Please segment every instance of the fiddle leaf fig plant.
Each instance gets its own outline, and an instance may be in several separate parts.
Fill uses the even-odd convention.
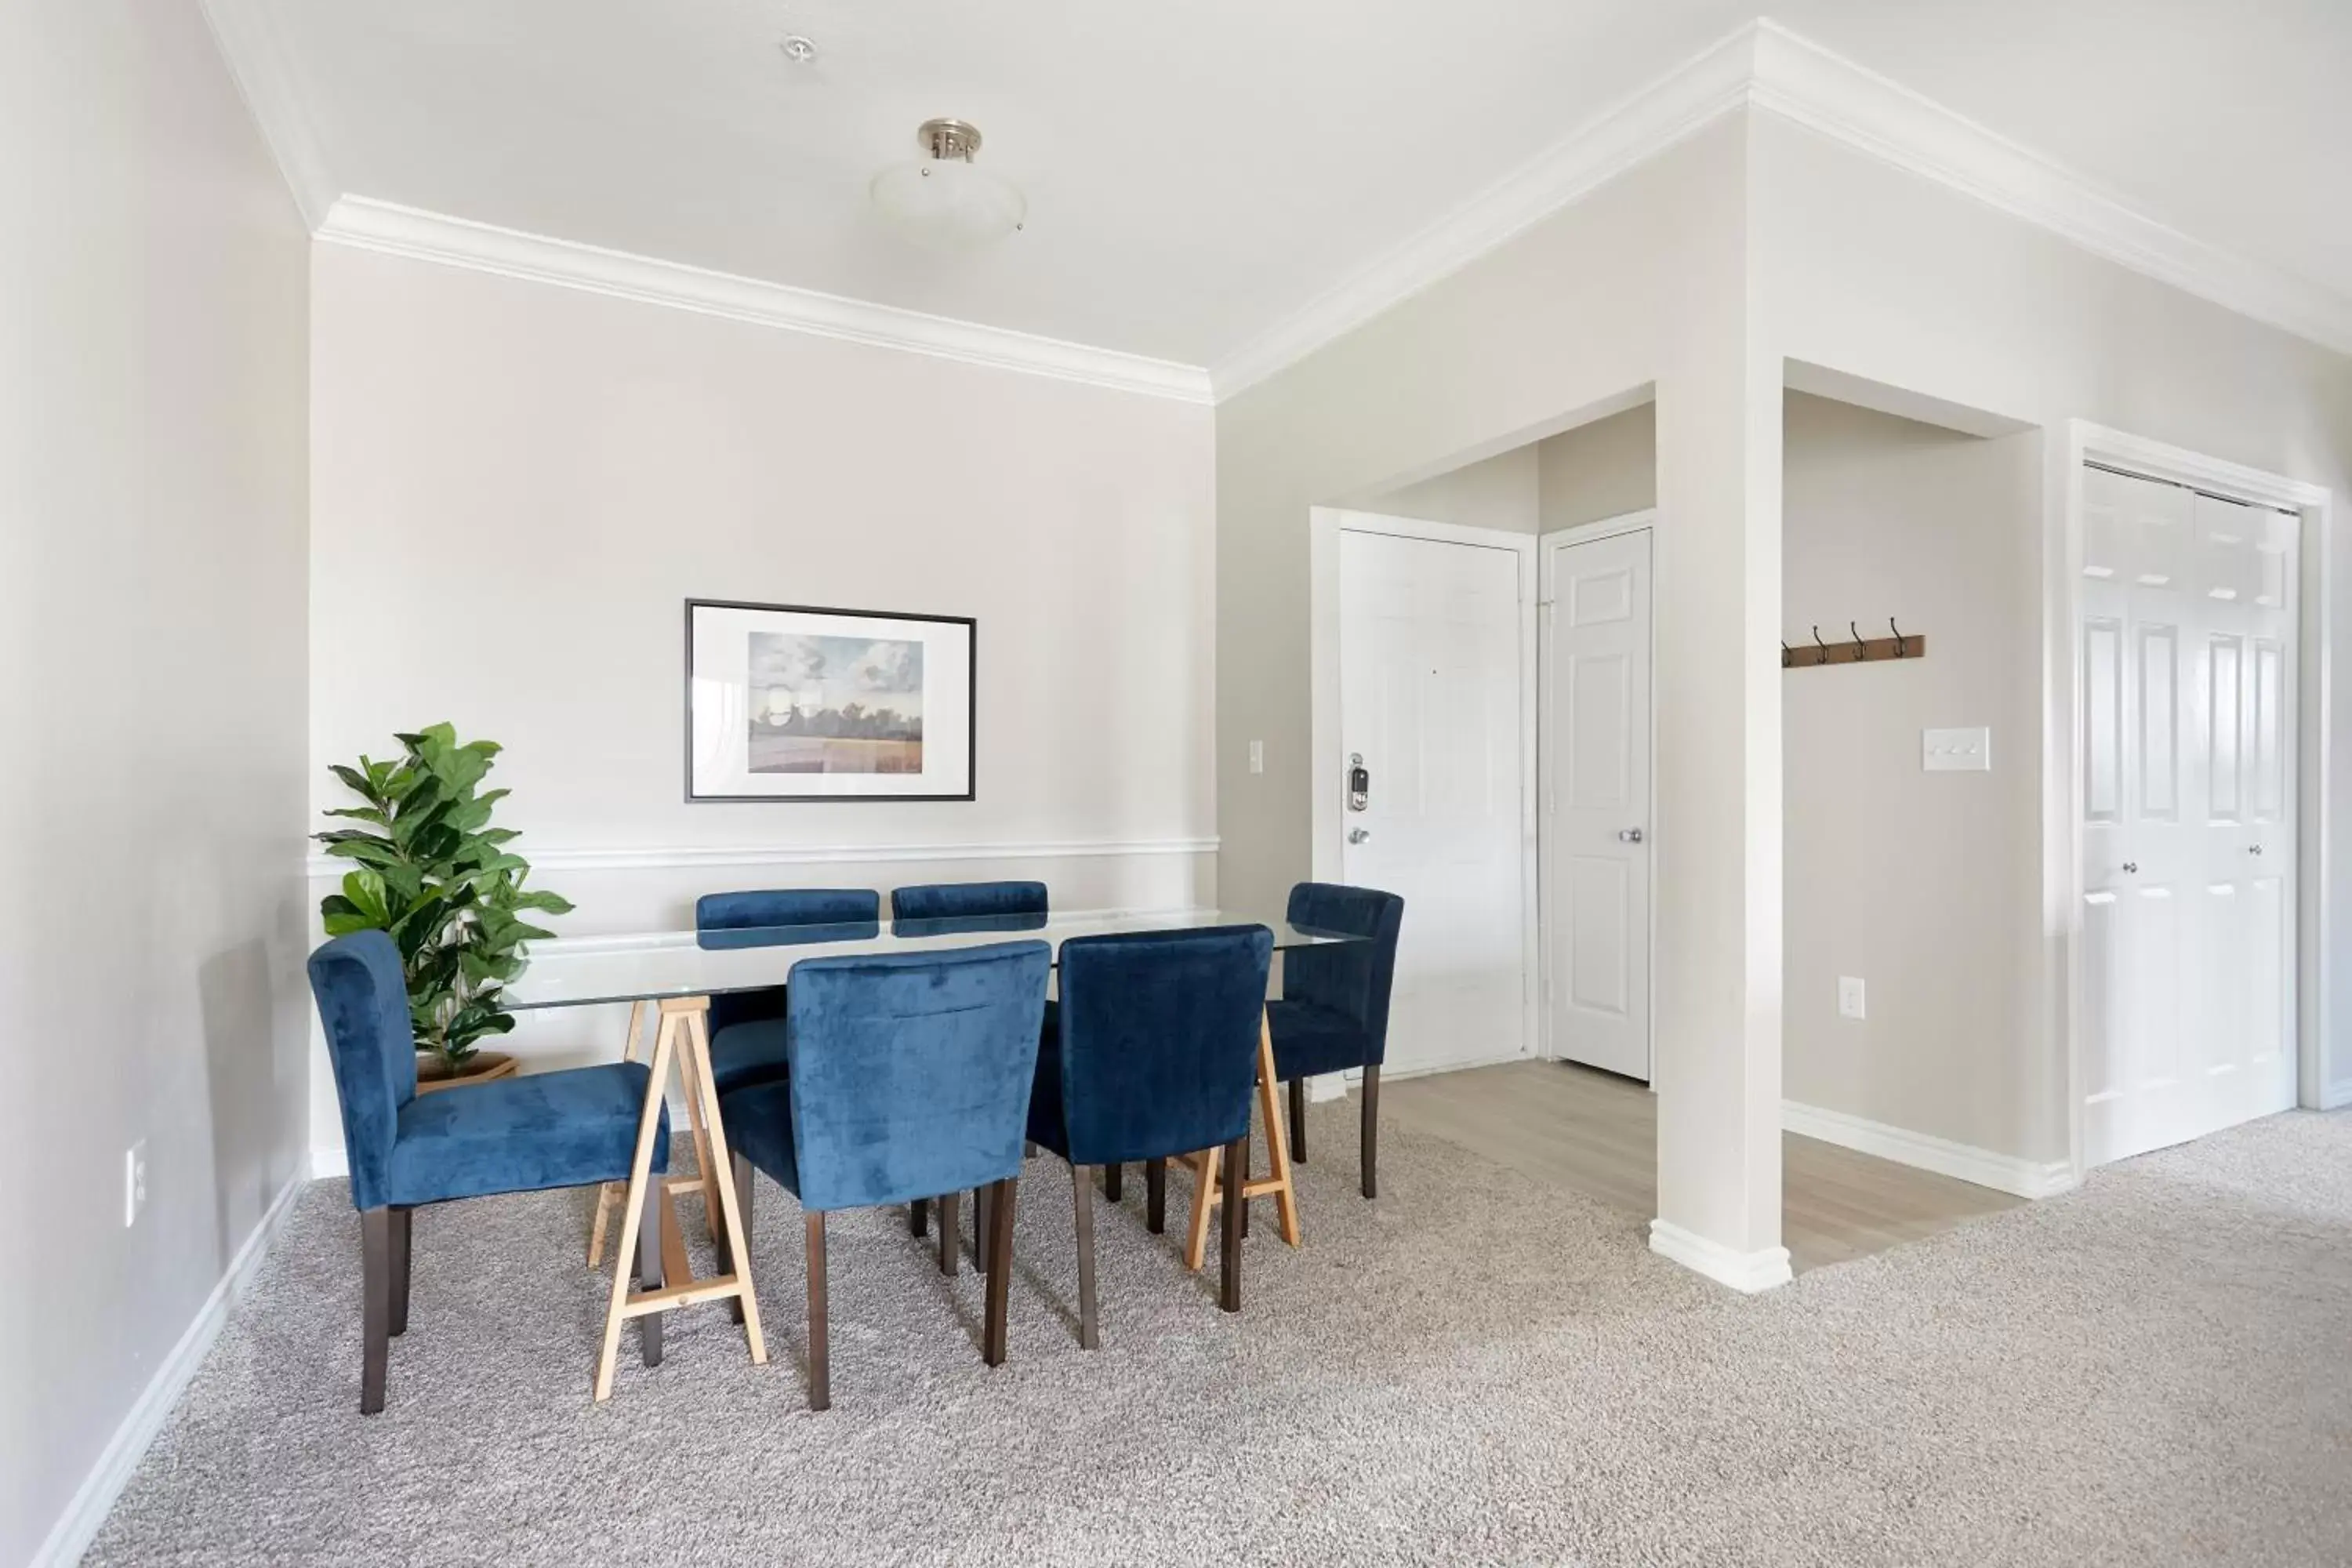
[[[458,742],[451,725],[444,723],[396,736],[404,754],[390,762],[362,755],[356,767],[336,764],[330,771],[363,802],[325,813],[364,825],[315,834],[329,854],[358,863],[320,909],[328,936],[379,928],[393,936],[402,956],[416,1049],[435,1054],[450,1075],[459,1074],[485,1037],[509,1032],[515,1021],[500,1005],[502,987],[523,972],[527,942],[554,935],[522,918],[528,912],[563,915],[574,906],[555,892],[525,887],[530,864],[505,847],[519,833],[489,826],[493,806],[509,790],[478,790],[501,747],[490,741]]]

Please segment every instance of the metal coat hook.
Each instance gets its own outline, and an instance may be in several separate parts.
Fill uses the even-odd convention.
[[[1811,634],[1820,652],[1820,662],[1825,666],[1829,661],[1829,652],[1819,633],[1818,625],[1814,624],[1811,629]]]
[[[1780,643],[1783,657],[1783,668],[1791,668],[1793,664],[1793,652],[1784,639],[1780,639]]]
[[[1895,622],[1895,617],[1889,616],[1890,630],[1894,633],[1896,645],[1895,656],[1898,659],[1907,657],[1907,647],[1906,641]]]
[[[1864,662],[1868,658],[1867,646],[1864,640],[1860,637],[1855,623],[1850,619],[1849,629],[1855,649],[1855,662]]]

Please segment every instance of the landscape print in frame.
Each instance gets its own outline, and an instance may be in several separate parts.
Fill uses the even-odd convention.
[[[687,796],[689,801],[971,800],[974,792],[976,623],[969,617],[697,599],[687,601]]]

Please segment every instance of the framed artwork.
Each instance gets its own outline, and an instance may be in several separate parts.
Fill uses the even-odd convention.
[[[688,801],[974,800],[976,622],[971,618],[690,599],[686,605],[687,797]]]

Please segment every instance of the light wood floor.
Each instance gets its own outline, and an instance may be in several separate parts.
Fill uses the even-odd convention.
[[[1528,1061],[1382,1083],[1382,1116],[1465,1147],[1523,1173],[1583,1193],[1645,1221],[1655,1215],[1655,1097],[1642,1084],[1571,1064]],[[2021,1204],[2021,1198],[1801,1136],[1783,1133],[1783,1239],[1797,1272],[1874,1253]]]

